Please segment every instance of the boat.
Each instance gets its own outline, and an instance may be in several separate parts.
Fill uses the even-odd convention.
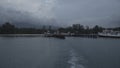
[[[65,35],[58,32],[56,33],[50,33],[50,31],[49,31],[44,34],[46,38],[47,37],[52,37],[61,39],[65,39]]]
[[[44,36],[47,37],[52,37],[61,39],[65,39],[65,36],[63,35],[52,34],[48,34]]]
[[[43,36],[48,37],[52,37],[61,39],[65,39],[65,35],[57,34],[46,34]]]
[[[63,35],[58,34],[54,34],[51,36],[57,38],[61,39],[65,39],[65,36]]]
[[[103,37],[114,38],[120,38],[120,31],[107,30],[103,30],[103,32],[99,33],[98,34],[99,37]]]

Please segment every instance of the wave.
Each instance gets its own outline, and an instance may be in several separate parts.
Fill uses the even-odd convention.
[[[78,54],[73,50],[71,50],[70,53],[70,59],[68,61],[69,65],[70,63],[70,68],[87,68],[81,63],[84,63],[86,61],[83,56],[78,56]]]

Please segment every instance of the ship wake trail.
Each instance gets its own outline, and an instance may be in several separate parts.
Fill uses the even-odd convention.
[[[87,59],[86,61],[82,55],[78,56],[78,54],[73,50],[71,50],[70,53],[70,59],[68,61],[69,65],[70,63],[70,68],[86,68],[86,66],[85,66],[87,62]]]

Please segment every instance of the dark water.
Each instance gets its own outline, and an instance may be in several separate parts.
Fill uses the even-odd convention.
[[[100,38],[96,39],[88,38],[74,38],[70,37],[64,40],[52,38],[36,37],[0,37],[0,68],[120,68],[120,39],[104,39]]]

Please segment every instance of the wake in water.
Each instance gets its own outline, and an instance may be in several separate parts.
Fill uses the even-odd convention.
[[[86,62],[86,61],[83,56],[78,56],[78,54],[73,50],[71,50],[70,53],[70,58],[68,62],[71,66],[69,67],[72,68],[86,68],[83,64],[87,63]]]

